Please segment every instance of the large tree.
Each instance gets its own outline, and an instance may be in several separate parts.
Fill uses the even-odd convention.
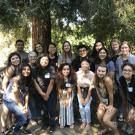
[[[117,37],[123,40],[131,40],[133,43],[135,39],[135,18],[134,14],[135,10],[135,4],[133,0],[114,0],[110,1],[102,0],[2,0],[0,3],[0,8],[1,12],[0,17],[0,23],[4,28],[8,29],[18,29],[18,34],[21,29],[26,39],[29,32],[29,24],[32,24],[32,33],[33,49],[37,42],[41,42],[46,49],[51,40],[51,32],[54,32],[54,30],[59,30],[58,36],[62,33],[70,34],[75,33],[78,38],[88,35],[92,35],[96,39],[100,39],[105,41],[113,37]],[[75,30],[71,29],[71,23],[75,25],[76,29]]]

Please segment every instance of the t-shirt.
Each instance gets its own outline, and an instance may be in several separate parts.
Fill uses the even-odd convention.
[[[128,63],[135,64],[135,55],[129,54],[129,55],[127,60],[123,60],[122,56],[119,56],[116,61],[116,79],[119,83],[119,79],[122,75],[122,68],[121,68],[124,63]]]
[[[38,70],[42,70],[38,72],[36,78],[36,80],[42,90],[42,91],[46,92],[51,80],[51,79],[55,79],[55,68],[52,66],[49,67],[44,69],[40,69]]]
[[[133,105],[134,107],[135,105],[135,75],[133,75],[131,81],[129,82],[127,82],[125,78],[123,77],[125,76],[121,76],[119,80],[120,84],[120,85],[125,96],[127,101]]]
[[[82,97],[85,99],[87,96],[89,89],[92,85],[93,82],[92,82],[94,75],[95,74],[91,71],[90,71],[86,74],[84,74],[84,73],[81,68],[77,73],[77,83],[79,86],[81,90]]]

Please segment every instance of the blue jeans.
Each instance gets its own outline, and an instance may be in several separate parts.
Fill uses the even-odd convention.
[[[41,104],[42,100],[41,102],[42,97],[41,96],[37,94],[32,94],[34,95],[30,95],[29,100],[29,107],[31,112],[32,120],[37,120],[41,119],[41,115],[42,105]]]
[[[87,102],[85,106],[81,104],[81,103],[79,99],[79,95],[78,97],[79,107],[81,118],[83,123],[85,123],[89,124],[91,121],[91,113],[90,104],[92,99],[91,96],[88,102]]]
[[[14,114],[17,118],[17,123],[15,125],[14,132],[18,132],[21,127],[25,125],[27,125],[28,119],[19,107],[14,101],[9,101],[3,100],[3,102],[9,110],[10,112]]]

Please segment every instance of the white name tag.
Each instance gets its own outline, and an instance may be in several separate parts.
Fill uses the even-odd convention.
[[[70,83],[66,83],[66,87],[71,87],[71,84]]]
[[[128,91],[131,92],[133,92],[133,87],[128,87]]]
[[[48,78],[50,78],[50,73],[46,73],[44,77],[47,79]]]

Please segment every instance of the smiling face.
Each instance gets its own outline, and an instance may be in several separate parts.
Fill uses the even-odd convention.
[[[64,77],[67,77],[70,73],[70,69],[69,65],[65,65],[62,70],[62,73]]]
[[[108,68],[104,67],[99,66],[96,71],[97,77],[101,79],[105,77],[107,73],[107,69]]]
[[[120,50],[121,50],[121,54],[124,55],[128,56],[129,52],[130,52],[130,48],[129,48],[128,44],[124,43],[126,44],[122,44]]]
[[[18,66],[19,65],[21,61],[19,57],[17,56],[19,55],[13,55],[10,60],[11,60],[11,64],[15,66]]]
[[[71,48],[69,43],[67,42],[65,42],[63,46],[64,53],[65,52],[69,52]]]
[[[36,45],[35,49],[38,54],[39,54],[43,52],[43,48],[41,44],[36,44]]]
[[[30,52],[28,56],[29,62],[29,63],[33,64],[36,63],[37,59],[37,55],[36,52]]]
[[[48,50],[49,53],[51,54],[55,54],[56,52],[56,46],[55,46],[52,44],[50,44]]]
[[[105,60],[107,56],[107,52],[103,49],[101,50],[100,51],[98,55],[100,60]]]
[[[79,56],[82,57],[86,57],[88,53],[87,49],[83,47],[84,48],[80,48],[79,51]]]
[[[98,53],[99,49],[103,47],[102,43],[101,42],[97,42],[95,45],[95,48]]]
[[[43,56],[40,60],[40,65],[43,67],[47,67],[49,63],[49,60],[47,56]]]
[[[24,43],[20,41],[16,43],[16,47],[17,51],[23,51],[24,49]]]
[[[131,79],[133,74],[133,70],[131,66],[128,65],[124,66],[124,67],[122,71],[123,75],[125,79],[130,80]]]
[[[120,46],[118,42],[112,42],[111,45],[112,49],[114,52],[118,52],[119,50],[119,46]]]
[[[90,69],[90,65],[89,62],[85,61],[82,61],[81,64],[81,69],[84,71],[88,71]]]
[[[22,69],[22,74],[25,78],[26,77],[30,76],[31,72],[31,70],[29,66],[24,66]]]

